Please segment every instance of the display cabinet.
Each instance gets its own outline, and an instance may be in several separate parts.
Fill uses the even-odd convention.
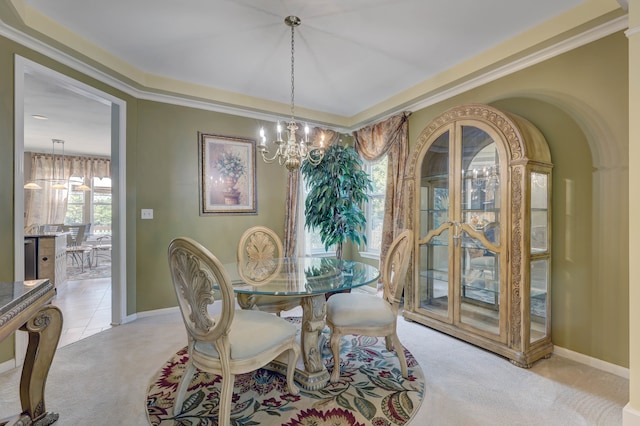
[[[447,111],[432,121],[421,133],[411,156],[406,178],[409,199],[407,227],[414,230],[415,242],[411,277],[405,292],[405,318],[418,322],[509,358],[514,364],[525,367],[552,353],[550,304],[551,238],[551,160],[548,146],[542,134],[527,120],[486,105],[473,104],[457,107]]]

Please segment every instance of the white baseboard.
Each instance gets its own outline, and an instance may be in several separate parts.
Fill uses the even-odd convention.
[[[631,407],[629,402],[623,409],[623,426],[640,426],[640,411],[637,410]]]
[[[554,346],[554,354],[592,367],[618,376],[624,378],[629,379],[629,369],[595,358],[576,352],[558,346]]]
[[[151,317],[164,314],[175,312],[179,312],[179,308],[180,307],[176,306],[175,307],[165,308],[155,310],[139,312],[137,314],[137,318]]]
[[[0,374],[11,370],[15,368],[16,366],[15,359],[10,359],[10,360],[0,363]]]
[[[133,315],[129,315],[124,318],[122,324],[126,324],[132,322],[136,320],[138,316],[138,314],[131,314]]]

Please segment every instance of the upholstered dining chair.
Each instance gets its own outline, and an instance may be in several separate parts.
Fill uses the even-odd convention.
[[[241,237],[237,249],[237,261],[242,270],[252,270],[256,272],[255,276],[247,277],[249,282],[256,283],[267,278],[270,272],[274,272],[278,266],[273,260],[283,256],[283,245],[277,234],[269,228],[262,226],[256,226],[246,230]],[[279,316],[282,311],[290,310],[300,305],[301,299],[297,297],[281,296],[237,294],[238,304],[244,309],[255,309],[267,312],[274,313]],[[255,267],[246,269],[247,262]],[[258,275],[264,273],[263,278]]]
[[[218,425],[229,425],[234,381],[234,375],[253,371],[264,366],[283,353],[288,352],[287,385],[290,394],[297,394],[299,390],[293,381],[294,371],[300,351],[296,338],[296,326],[272,314],[250,310],[236,310],[231,282],[226,271],[220,262],[209,250],[190,238],[175,238],[168,247],[168,259],[172,280],[187,333],[189,359],[183,376],[178,386],[174,409],[176,416],[181,411],[185,396],[196,369],[222,376],[218,420]],[[220,312],[214,315],[214,304],[219,300]]]
[[[402,376],[407,378],[408,372],[406,358],[396,331],[397,316],[406,277],[413,244],[413,232],[405,229],[391,244],[388,253],[381,270],[381,276],[383,283],[383,296],[352,292],[334,294],[327,301],[326,322],[331,331],[330,342],[334,360],[334,367],[330,378],[330,382],[337,382],[340,377],[340,340],[343,335],[354,334],[376,337],[385,337],[387,350],[395,350],[400,362]]]

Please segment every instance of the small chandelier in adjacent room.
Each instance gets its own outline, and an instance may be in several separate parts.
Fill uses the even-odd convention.
[[[295,120],[295,110],[294,95],[295,91],[294,76],[294,54],[295,50],[294,37],[294,28],[300,25],[301,21],[297,16],[289,16],[284,19],[285,24],[291,28],[291,120],[286,124],[287,132],[286,141],[282,139],[282,125],[278,121],[276,131],[276,139],[274,142],[277,148],[275,152],[271,158],[267,148],[265,132],[262,127],[260,131],[260,139],[257,148],[266,163],[270,163],[278,159],[279,165],[285,165],[288,170],[294,170],[300,167],[301,163],[306,160],[315,165],[319,164],[324,155],[324,146],[309,145],[309,127],[304,125],[304,136],[298,143],[296,132],[300,127]]]
[[[51,189],[62,190],[67,190],[66,181],[64,177],[64,166],[65,160],[64,145],[65,141],[58,139],[52,139],[52,179],[37,179],[34,181],[29,182],[24,185],[24,189],[43,189],[36,181],[51,182]],[[58,177],[57,171],[56,150],[56,144],[62,145],[61,164],[61,169],[60,171],[61,177]]]
[[[85,184],[85,178],[82,178],[82,182],[81,185],[75,186],[74,190],[79,191],[91,191],[91,187]]]
[[[65,162],[65,156],[64,147],[65,141],[58,139],[52,139],[53,147],[53,180],[52,189],[65,190],[67,189],[66,183],[64,178]],[[56,173],[57,167],[56,168],[55,145],[60,143],[62,145],[61,166],[61,176],[62,177],[58,178]]]

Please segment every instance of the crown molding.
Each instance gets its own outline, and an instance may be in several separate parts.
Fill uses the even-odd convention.
[[[620,5],[623,10],[628,11],[628,5],[629,7],[628,0],[617,0],[618,4]]]
[[[217,103],[213,101],[196,100],[177,95],[163,94],[139,89],[68,54],[34,37],[24,33],[8,25],[0,19],[0,35],[19,44],[99,81],[113,88],[138,99],[153,101],[228,114],[250,118],[262,121],[275,122],[284,118],[281,114],[271,114]],[[350,129],[337,126],[327,126],[315,123],[309,120],[309,124],[327,127],[342,133],[349,133]]]
[[[602,38],[628,28],[628,16],[624,15],[546,48],[475,77],[453,87],[441,90],[416,102],[404,104],[380,116],[346,126],[340,126],[319,124],[309,120],[310,124],[333,129],[341,133],[349,133],[360,128],[380,121],[404,111],[414,112],[501,78]],[[158,93],[139,89],[72,56],[16,29],[0,21],[0,35],[33,50],[136,98],[245,117],[263,121],[273,122],[282,119],[281,115],[273,114],[202,100],[193,99],[176,95]],[[640,31],[637,27],[624,32],[628,36]]]
[[[629,38],[634,35],[640,32],[640,26],[637,26],[633,28],[629,28],[626,32],[625,30],[625,35]]]
[[[622,30],[628,27],[628,16],[625,15],[593,28],[580,34],[524,57],[511,62],[509,64],[499,67],[480,76],[468,80],[449,89],[441,91],[434,95],[393,112],[389,116],[396,114],[402,110],[416,111],[478,87],[537,64],[572,50],[585,45]]]

